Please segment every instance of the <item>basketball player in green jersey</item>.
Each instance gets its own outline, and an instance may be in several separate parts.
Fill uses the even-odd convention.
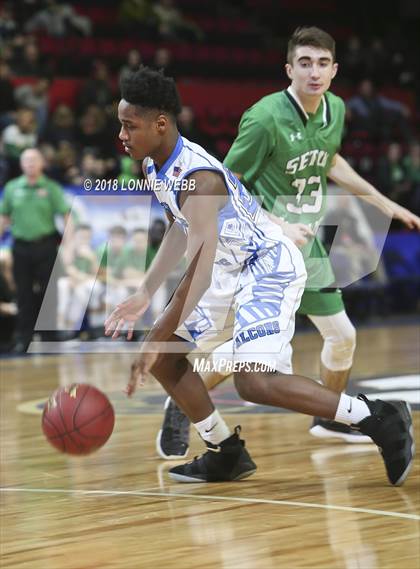
[[[344,101],[327,90],[338,69],[335,60],[335,42],[329,34],[315,27],[297,29],[289,41],[286,70],[291,83],[286,90],[266,96],[245,112],[240,122],[238,135],[223,163],[240,178],[248,189],[260,197],[264,207],[282,227],[285,234],[300,247],[304,256],[308,279],[298,313],[307,315],[319,331],[324,342],[321,354],[321,378],[324,384],[337,392],[345,391],[352,365],[357,333],[346,313],[340,289],[332,288],[335,279],[326,251],[315,235],[325,211],[328,178],[349,192],[364,199],[390,216],[400,220],[412,229],[420,229],[420,219],[409,211],[388,199],[357,174],[338,153],[343,133],[345,109]],[[188,449],[189,421],[169,398],[165,406],[165,419],[157,440],[157,450],[162,457],[168,459],[186,456]],[[315,436],[328,438],[337,437],[350,442],[370,442],[368,438],[340,423],[315,418],[310,431]],[[210,373],[203,377],[209,390],[225,377],[217,373]],[[226,356],[230,346],[220,346],[220,352]]]

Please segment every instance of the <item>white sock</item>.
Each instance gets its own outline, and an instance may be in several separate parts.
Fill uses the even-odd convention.
[[[349,396],[345,394],[341,394],[339,402],[334,420],[338,422],[344,423],[349,425],[358,423],[371,414],[370,410],[366,403],[362,400]]]
[[[215,410],[212,414],[202,421],[193,424],[202,438],[206,441],[217,445],[227,438],[232,434],[225,422],[217,410]]]

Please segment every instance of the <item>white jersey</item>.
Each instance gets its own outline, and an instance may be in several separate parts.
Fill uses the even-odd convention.
[[[218,160],[205,151],[201,146],[191,142],[183,137],[179,136],[174,150],[161,169],[157,172],[153,161],[149,156],[143,160],[143,170],[147,180],[155,190],[155,195],[163,207],[172,214],[176,222],[180,224],[188,233],[188,223],[179,207],[179,198],[183,179],[200,170],[207,170],[219,173],[224,180],[228,196],[227,204],[218,213],[218,229],[219,237],[216,251],[215,264],[223,267],[227,271],[236,270],[252,260],[259,258],[284,239],[280,226],[271,221],[255,198],[251,195],[236,177]]]

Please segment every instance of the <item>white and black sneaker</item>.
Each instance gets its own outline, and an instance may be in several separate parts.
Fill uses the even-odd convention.
[[[415,446],[413,435],[413,431],[411,411],[409,404],[404,401],[370,401],[363,395],[359,394],[358,398],[364,401],[371,411],[370,415],[354,426],[364,434],[371,437],[378,447],[384,461],[388,478],[391,484],[397,486],[403,484],[411,468],[414,456]]]
[[[179,482],[190,483],[199,483],[220,482],[237,481],[250,476],[256,471],[256,466],[245,447],[245,441],[241,440],[239,436],[242,427],[237,426],[233,434],[218,445],[213,444],[205,441],[207,448],[207,452],[188,463],[174,467],[169,470],[169,477]]]
[[[184,458],[188,455],[189,448],[190,420],[169,396],[164,405],[165,412],[162,427],[157,436],[156,443],[156,450],[161,457],[167,460],[178,460]]]
[[[308,432],[313,436],[319,438],[333,440],[339,440],[354,444],[361,443],[373,443],[372,439],[364,434],[348,425],[331,420],[323,419],[318,417],[314,417],[313,422]]]

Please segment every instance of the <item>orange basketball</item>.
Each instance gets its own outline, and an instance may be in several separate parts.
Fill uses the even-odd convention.
[[[48,441],[57,449],[62,452],[74,455],[85,455],[93,452],[103,446],[113,432],[115,417],[113,407],[106,395],[97,388],[87,384],[80,384],[76,383],[56,390],[45,404],[42,417],[42,429]]]

